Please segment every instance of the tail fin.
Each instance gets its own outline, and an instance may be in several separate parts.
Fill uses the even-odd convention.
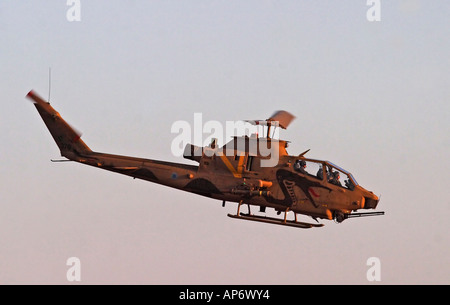
[[[88,155],[92,153],[92,151],[81,139],[81,134],[72,128],[49,103],[44,100],[32,91],[27,94],[28,98],[32,99],[36,108],[43,120],[60,150],[62,155],[72,160],[74,157]]]

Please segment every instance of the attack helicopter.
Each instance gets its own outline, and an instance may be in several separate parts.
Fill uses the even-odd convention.
[[[232,140],[220,147],[214,139],[209,146],[201,147],[190,144],[185,145],[183,157],[196,162],[197,165],[177,163],[97,152],[90,149],[83,141],[79,132],[70,126],[52,106],[32,90],[26,96],[31,99],[57,145],[62,156],[72,161],[155,183],[222,201],[222,207],[227,202],[237,202],[237,214],[227,214],[231,218],[306,229],[324,226],[318,219],[333,220],[340,223],[349,218],[384,215],[384,212],[356,212],[360,210],[375,210],[379,202],[379,197],[359,185],[351,173],[329,161],[309,158],[305,156],[308,150],[298,155],[289,155],[287,151],[288,141],[273,138],[270,131],[276,128],[286,129],[295,117],[287,111],[278,111],[265,120],[253,120],[245,121],[251,124],[265,126],[267,133],[262,137],[255,134],[248,136],[234,136]],[[316,222],[303,222],[298,220],[298,215],[308,215]],[[267,207],[274,209],[279,217],[265,216]],[[259,207],[259,214],[252,213],[251,206]],[[247,213],[240,211],[243,205],[247,206]],[[287,219],[290,212],[294,215],[293,219]]]

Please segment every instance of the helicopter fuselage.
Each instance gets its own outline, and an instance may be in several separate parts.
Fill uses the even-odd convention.
[[[340,222],[352,215],[359,209],[375,209],[379,201],[378,197],[358,184],[352,174],[328,161],[306,158],[304,154],[297,156],[289,155],[286,150],[287,145],[286,141],[254,136],[235,137],[221,148],[214,143],[207,147],[198,147],[190,144],[186,146],[184,157],[198,163],[194,165],[94,152],[82,141],[79,134],[45,101],[30,90],[27,97],[31,98],[60,150],[61,155],[72,161],[189,192],[226,202],[239,202],[237,215],[228,215],[237,218],[241,218],[240,208],[243,203],[249,206],[249,213],[243,219],[282,224],[287,224],[286,213],[293,211],[296,220],[290,225],[307,228],[314,225],[297,222],[297,214],[303,214],[317,219],[334,219]],[[266,208],[272,208],[279,212],[285,212],[285,219],[280,221],[260,216],[255,216],[250,213],[250,206],[258,206],[260,212],[265,212]],[[339,179],[340,175],[348,177],[345,181]],[[314,171],[305,169],[308,163]],[[299,164],[303,164],[301,169]]]

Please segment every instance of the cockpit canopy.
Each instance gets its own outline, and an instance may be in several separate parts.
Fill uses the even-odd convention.
[[[358,185],[357,181],[351,173],[333,163],[329,161],[319,160],[304,158],[297,158],[294,163],[294,170],[301,173],[305,174],[310,177],[320,180],[326,179],[329,183],[346,188],[352,190]]]

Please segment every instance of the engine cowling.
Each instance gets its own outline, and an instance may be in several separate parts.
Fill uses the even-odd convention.
[[[200,162],[201,158],[203,154],[203,147],[195,146],[197,145],[187,144],[185,147],[183,154],[183,156],[184,158],[198,162]]]

